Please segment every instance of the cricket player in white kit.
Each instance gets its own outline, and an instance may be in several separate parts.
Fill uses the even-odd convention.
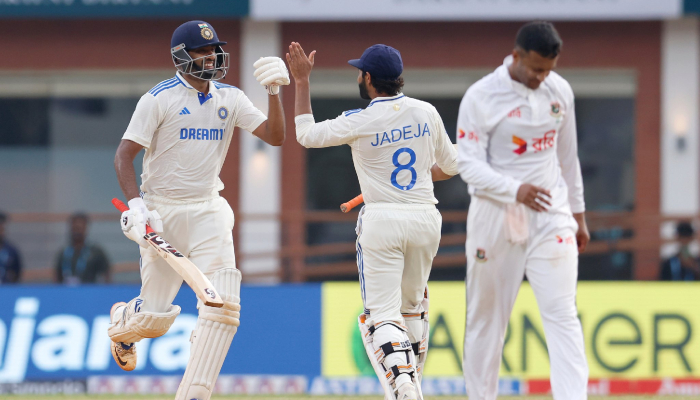
[[[437,202],[433,193],[433,181],[446,179],[457,174],[457,153],[446,132],[441,118],[436,109],[428,103],[401,94],[403,65],[399,51],[385,45],[374,45],[367,49],[360,58],[348,62],[360,70],[358,77],[361,97],[371,101],[367,108],[347,111],[335,119],[316,123],[312,114],[309,89],[309,76],[314,63],[315,51],[307,57],[298,43],[292,43],[287,58],[296,87],[295,97],[296,137],[302,146],[317,148],[347,144],[351,147],[354,164],[366,205],[361,210],[357,228],[357,257],[364,311],[358,322],[369,358],[385,390],[385,400],[422,399],[420,384],[428,346],[428,314],[427,283],[433,259],[438,251],[442,218],[435,206]]]
[[[569,84],[552,70],[556,64],[562,42],[553,26],[545,22],[534,22],[524,25],[517,34],[515,48],[504,64],[469,88],[461,103],[458,119],[459,172],[473,197],[468,212],[466,253],[467,259],[467,309],[463,367],[467,393],[471,400],[491,400],[497,397],[499,370],[507,325],[519,289],[525,275],[533,288],[542,318],[549,352],[553,397],[558,400],[586,400],[588,373],[581,324],[577,317],[576,292],[578,252],[585,249],[590,237],[585,222],[582,177],[578,158],[573,93]]]
[[[171,44],[171,55],[177,70],[175,77],[160,83],[141,97],[115,156],[115,167],[120,185],[129,202],[129,210],[122,214],[121,225],[125,235],[140,244],[142,285],[140,295],[128,303],[120,302],[112,306],[110,334],[114,359],[126,371],[136,367],[136,342],[165,334],[180,311],[180,307],[172,303],[184,280],[143,239],[147,222],[157,232],[164,231],[169,241],[205,273],[224,301],[223,308],[212,308],[198,301],[199,319],[191,337],[192,345],[188,365],[176,396],[177,400],[208,400],[239,324],[241,273],[236,269],[232,233],[235,218],[229,204],[218,193],[224,188],[219,176],[236,127],[249,131],[271,145],[280,146],[285,138],[284,114],[279,97],[279,85],[289,84],[285,63],[278,57],[263,57],[255,63],[255,75],[269,93],[269,119],[236,87],[216,82],[225,76],[229,65],[229,54],[224,52],[214,28],[204,21],[191,21],[181,25],[174,31]],[[133,165],[134,157],[145,147],[140,197]]]

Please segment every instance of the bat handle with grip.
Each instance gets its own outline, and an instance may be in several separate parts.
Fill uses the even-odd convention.
[[[358,205],[364,202],[363,196],[362,193],[351,200],[345,203],[341,204],[340,208],[343,213],[347,213],[348,212]]]
[[[116,198],[112,198],[112,203],[120,212],[124,212],[129,210],[128,206],[126,205],[120,200]],[[146,225],[146,233],[150,233],[154,231],[153,230],[149,225]]]

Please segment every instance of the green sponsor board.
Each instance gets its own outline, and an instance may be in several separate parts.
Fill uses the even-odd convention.
[[[696,308],[700,301],[700,284],[692,282],[671,283],[657,282],[580,282],[577,291],[577,303],[584,334],[586,353],[592,379],[622,379],[691,378],[700,377],[700,339],[697,333],[700,328],[700,315]],[[374,374],[367,358],[357,326],[357,317],[363,310],[358,283],[324,283],[322,290],[322,372],[325,377],[348,377]],[[424,374],[428,377],[460,376],[465,322],[465,290],[462,282],[431,282],[430,287],[430,338],[429,353]],[[549,377],[550,368],[544,330],[533,291],[529,284],[524,282],[514,307],[506,334],[501,369],[501,376],[525,379],[545,379]]]

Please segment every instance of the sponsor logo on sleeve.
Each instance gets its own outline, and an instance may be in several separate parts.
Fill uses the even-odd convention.
[[[478,142],[479,140],[478,136],[475,131],[470,131],[467,133],[465,133],[465,131],[461,129],[459,129],[459,133],[458,136],[460,139],[466,137],[467,137],[468,140],[472,140]]]

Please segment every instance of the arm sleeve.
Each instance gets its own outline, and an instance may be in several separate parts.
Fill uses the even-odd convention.
[[[158,102],[153,95],[147,93],[142,96],[137,105],[127,129],[122,138],[135,142],[146,148],[150,147],[153,136],[162,121],[162,114]]]
[[[332,120],[327,120],[316,124],[312,114],[304,114],[295,117],[296,133],[297,141],[303,146],[309,148],[319,148],[335,146],[347,144],[353,140],[355,130],[353,124],[347,116],[343,114]]]
[[[236,126],[249,132],[252,132],[268,119],[263,112],[253,105],[253,104],[245,94],[241,92],[237,100],[235,107],[235,126]]]
[[[499,173],[492,169],[487,160],[487,150],[489,135],[480,126],[480,117],[476,105],[476,100],[467,92],[460,105],[457,124],[458,162],[458,169],[462,178],[470,187],[470,193],[487,197],[505,203],[515,203],[520,182],[513,178]]]
[[[577,152],[577,136],[573,92],[570,93],[571,101],[562,123],[558,137],[557,150],[557,155],[561,166],[562,176],[568,187],[568,197],[572,213],[581,213],[585,211],[585,204],[583,194],[583,183],[579,159]]]
[[[436,162],[439,168],[445,173],[453,176],[458,174],[457,161],[457,150],[450,140],[443,123],[442,119],[436,110],[434,113],[435,124],[437,128],[435,152]]]

